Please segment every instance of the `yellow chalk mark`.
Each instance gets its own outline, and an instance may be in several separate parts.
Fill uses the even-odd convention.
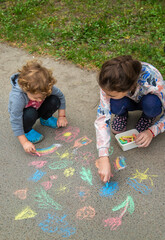
[[[34,212],[29,206],[26,208],[15,217],[15,220],[19,220],[31,218],[35,217],[37,214],[38,213]]]
[[[156,175],[148,175],[146,174],[149,169],[150,168],[147,168],[144,173],[140,173],[136,168],[136,173],[135,174],[131,174],[135,176],[130,179],[138,178],[140,181],[139,180],[140,184],[143,180],[145,180],[149,179],[151,182],[152,187],[153,185],[153,179],[152,181],[151,177],[159,177]]]
[[[70,132],[65,132],[63,135],[63,136],[68,137],[72,135],[72,133]]]

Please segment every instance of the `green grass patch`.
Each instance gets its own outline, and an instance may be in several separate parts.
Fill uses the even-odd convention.
[[[99,68],[105,60],[109,59],[118,55],[129,54],[141,61],[149,62],[159,69],[162,74],[165,75],[165,54],[164,50],[165,42],[165,5],[163,0],[127,0],[123,1],[119,0],[104,0],[100,1],[92,0],[25,0],[12,0],[8,1],[0,0],[0,41],[3,42],[13,43],[17,46],[26,48],[31,53],[44,54],[48,54],[58,59],[65,59],[84,67],[91,68]]]

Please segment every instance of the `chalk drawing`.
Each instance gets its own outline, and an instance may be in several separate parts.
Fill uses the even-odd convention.
[[[69,189],[66,187],[71,184],[70,183],[66,185],[64,185],[60,184],[60,188],[56,189],[55,192],[57,194],[62,194],[66,192],[69,192]]]
[[[119,189],[118,183],[113,181],[110,181],[110,182],[104,185],[100,190],[100,196],[107,197],[112,197]],[[108,188],[107,186],[108,184]]]
[[[42,170],[37,170],[33,175],[34,176],[32,176],[27,180],[35,181],[33,182],[37,182],[47,173],[45,172],[40,171]]]
[[[90,196],[89,191],[90,190],[82,186],[78,187],[76,187],[76,193],[73,195],[81,201],[83,202],[87,199],[86,198]]]
[[[126,158],[122,156],[120,156],[116,158],[114,162],[114,166],[116,171],[118,171],[122,169],[126,168],[126,163],[125,162]]]
[[[63,159],[65,160],[68,159],[73,159],[75,154],[74,153],[73,151],[70,151],[70,148],[69,150],[65,150],[65,152],[61,154],[57,151],[55,152],[58,157],[58,159],[64,160]],[[52,155],[50,158],[54,158]]]
[[[47,182],[42,182],[41,184],[44,188],[46,191],[50,189],[52,186],[52,182],[50,181],[45,181]]]
[[[62,206],[53,200],[41,186],[37,191],[37,193],[35,195],[35,201],[39,202],[38,203],[38,207],[40,208],[44,208],[46,209],[48,208],[52,208],[58,210],[62,210]]]
[[[66,169],[65,169],[64,173],[65,177],[69,177],[74,175],[75,169],[71,167]]]
[[[89,169],[85,169],[87,168],[82,167],[82,171],[80,172],[80,176],[82,180],[86,181],[91,185],[93,185],[92,180],[93,177],[92,176],[91,170]]]
[[[38,213],[34,212],[29,206],[27,207],[18,214],[15,218],[15,220],[19,220],[31,218],[35,217],[37,214]]]
[[[48,162],[46,161],[33,161],[29,163],[28,166],[35,166],[35,168],[41,168]]]
[[[153,185],[153,181],[151,177],[159,177],[156,175],[148,175],[146,174],[149,169],[150,168],[147,168],[144,173],[140,173],[136,168],[136,173],[135,174],[131,174],[135,176],[130,179],[138,178],[140,181],[139,180],[140,184],[143,180],[145,180],[149,179],[151,183],[152,187]]]
[[[64,169],[65,168],[73,165],[73,162],[71,161],[63,160],[59,160],[61,161],[57,161],[50,164],[49,167],[50,169],[55,170]]]
[[[24,200],[26,199],[27,195],[27,190],[29,189],[25,188],[27,189],[23,189],[15,191],[14,193],[19,199]]]
[[[49,178],[52,180],[55,180],[59,177],[56,175],[51,175]]]
[[[55,140],[59,140],[67,142],[72,142],[78,135],[80,131],[79,128],[70,126],[67,127],[63,130],[61,131],[59,128],[59,132],[57,129],[56,133]]]
[[[136,179],[132,179],[128,178],[127,183],[128,184],[133,187],[136,191],[140,192],[145,195],[148,195],[152,190],[147,187],[146,185],[139,183]]]
[[[134,202],[131,196],[128,196],[126,200],[124,202],[117,206],[112,209],[112,211],[117,211],[122,208],[124,208],[119,217],[113,218],[109,218],[105,220],[104,219],[105,225],[104,225],[105,227],[110,226],[111,231],[112,230],[116,230],[122,223],[122,219],[127,210],[131,215],[134,211]]]
[[[109,151],[109,156],[111,156],[113,154],[114,150],[113,146],[110,146]]]
[[[84,153],[80,151],[77,153],[77,157],[76,155],[75,159],[78,163],[79,162],[84,166],[88,165],[95,160],[95,156],[90,152],[86,152]]]
[[[91,220],[95,215],[95,209],[90,206],[86,207],[83,208],[78,210],[76,214],[76,217],[81,220],[84,219]]]
[[[75,234],[76,230],[76,228],[71,227],[65,219],[66,219],[67,215],[62,215],[64,216],[60,217],[56,214],[52,215],[48,213],[48,217],[47,219],[40,223],[39,222],[39,227],[45,232],[52,233],[56,233],[62,237],[69,237],[74,234]]]
[[[56,150],[63,145],[60,144],[52,144],[52,145],[46,148],[40,148],[42,149],[36,148],[36,150],[38,154],[35,155],[42,156],[47,155],[52,153],[56,151]]]
[[[76,140],[74,144],[73,148],[79,148],[85,145],[87,145],[92,142],[92,140],[85,136],[83,137],[82,137]]]

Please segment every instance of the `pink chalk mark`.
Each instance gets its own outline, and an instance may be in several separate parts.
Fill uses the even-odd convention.
[[[44,188],[46,191],[50,189],[52,186],[52,182],[50,181],[45,181],[47,182],[42,182],[41,184]]]
[[[27,196],[27,190],[29,189],[20,189],[22,190],[18,190],[13,193],[20,199],[23,200],[25,200]]]
[[[51,176],[50,177],[51,180],[55,180],[59,177],[57,175],[53,175]]]
[[[41,168],[48,162],[46,161],[34,161],[32,162],[31,162],[27,165],[30,166],[35,166],[37,168]]]

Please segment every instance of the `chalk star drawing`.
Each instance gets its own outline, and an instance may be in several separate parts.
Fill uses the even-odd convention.
[[[83,208],[78,210],[76,214],[76,217],[81,220],[84,219],[91,220],[95,215],[95,209],[90,206],[86,207]]]
[[[100,190],[100,196],[107,197],[112,197],[119,189],[118,183],[113,181],[110,181],[108,184],[108,188],[107,185],[104,185]]]
[[[66,169],[65,169],[64,173],[65,177],[69,177],[74,175],[75,169],[71,167]]]
[[[55,140],[59,140],[67,142],[71,142],[76,138],[80,131],[79,128],[70,126],[66,127],[64,130],[60,131],[60,130],[58,131],[57,129],[56,133]]]
[[[109,229],[114,230],[116,230],[122,223],[122,219],[127,210],[131,215],[134,211],[134,202],[131,196],[128,196],[126,200],[124,202],[117,206],[112,209],[112,211],[116,211],[122,208],[124,208],[119,217],[113,218],[109,218],[105,220],[104,219],[105,225],[103,226],[107,227],[108,226],[112,227]]]
[[[58,194],[62,194],[66,192],[69,192],[69,188],[68,190],[67,187],[69,184],[65,185],[60,184],[60,188],[55,190],[55,193]]]
[[[84,202],[86,198],[90,195],[89,193],[89,189],[86,188],[82,186],[78,187],[76,187],[76,192],[74,196],[77,198],[79,198],[80,201]]]
[[[29,206],[27,207],[18,214],[15,218],[15,220],[19,220],[31,218],[35,217],[37,214],[38,213],[34,212]]]
[[[146,174],[149,169],[150,168],[147,168],[144,173],[140,173],[136,168],[136,173],[135,174],[131,174],[135,176],[130,179],[138,178],[140,181],[139,180],[140,184],[143,180],[145,180],[149,179],[151,183],[152,187],[153,185],[153,181],[151,177],[159,177],[156,175],[148,175]]]

